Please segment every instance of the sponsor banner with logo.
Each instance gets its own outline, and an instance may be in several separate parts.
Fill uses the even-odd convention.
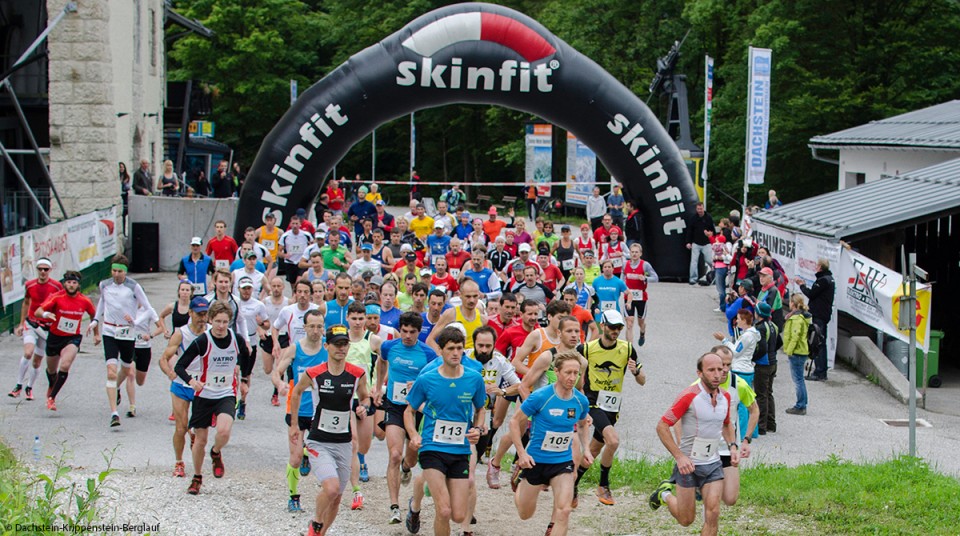
[[[114,206],[106,209],[99,210],[94,213],[97,221],[97,234],[99,251],[102,258],[110,257],[117,254],[118,250],[117,242],[118,222],[118,206]]]
[[[596,156],[594,152],[572,134],[567,132],[567,178],[565,200],[567,204],[585,206],[593,188],[596,178]]]
[[[701,172],[701,176],[705,185],[708,178],[708,170],[711,129],[713,94],[714,68],[714,59],[707,55],[705,58],[705,95],[704,118],[704,132],[703,163]],[[703,201],[706,202],[706,194]]]
[[[838,308],[865,323],[880,330],[889,335],[905,342],[909,341],[910,330],[898,330],[900,315],[900,301],[904,294],[904,288],[902,275],[860,254],[844,249],[841,253],[840,261],[834,274],[838,286],[837,299]],[[917,328],[917,344],[924,352],[928,351],[932,292],[931,285],[917,284],[917,300],[914,321]]]
[[[550,197],[552,190],[551,183],[552,161],[552,126],[548,124],[527,124],[526,129],[525,141],[526,151],[525,184],[536,183],[539,197]]]
[[[72,264],[76,270],[81,270],[90,266],[100,259],[100,254],[98,244],[98,224],[96,212],[72,218],[66,221],[66,233]]]
[[[764,184],[770,115],[772,51],[768,49],[749,47],[749,75],[747,107],[746,142],[746,184]]]
[[[25,290],[22,268],[23,259],[22,250],[22,234],[0,238],[0,293],[4,307],[5,306],[23,299]]]

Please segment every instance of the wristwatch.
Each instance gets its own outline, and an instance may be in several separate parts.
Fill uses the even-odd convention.
[[[643,366],[643,364],[639,363],[637,363],[636,371],[632,373],[635,377],[639,375]]]
[[[752,442],[752,438],[749,436],[745,436],[743,440],[745,442],[749,444],[753,443]]]
[[[739,447],[737,443],[735,442],[730,442],[732,443],[728,443],[728,448],[737,448],[739,451]]]
[[[507,397],[505,389],[501,388],[500,391],[500,395],[503,397]]]

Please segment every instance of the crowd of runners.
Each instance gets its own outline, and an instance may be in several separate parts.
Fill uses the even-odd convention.
[[[128,260],[120,254],[112,260],[112,277],[100,282],[97,305],[81,293],[81,274],[71,271],[54,281],[50,260],[38,259],[36,278],[28,282],[18,332],[25,346],[15,389],[8,395],[32,400],[39,370],[46,362],[46,407],[53,412],[85,334],[104,348],[108,426],[119,427],[126,394],[126,418],[136,418],[136,388],[144,384],[152,360],[150,338],[164,336],[168,343],[157,364],[170,381],[173,477],[189,477],[188,494],[201,494],[205,457],[210,456],[213,478],[222,478],[235,420],[246,420],[248,396],[269,397],[273,406],[285,406],[285,424],[276,429],[289,437],[289,461],[276,477],[289,488],[288,510],[302,512],[300,480],[312,472],[320,483],[307,534],[325,534],[334,522],[345,492],[354,510],[364,509],[363,487],[374,472],[384,476],[390,499],[384,523],[404,524],[410,533],[419,533],[425,496],[432,499],[434,533],[449,534],[454,523],[467,535],[474,532],[478,465],[484,464],[486,487],[500,489],[503,458],[515,452],[509,482],[520,519],[532,517],[540,493],[551,491],[554,506],[546,534],[566,535],[571,511],[579,506],[581,478],[598,464],[597,501],[614,505],[610,472],[619,444],[617,424],[625,389],[640,388],[647,380],[638,351],[645,343],[648,285],[659,279],[638,241],[626,242],[609,217],[574,228],[537,219],[530,235],[525,218],[501,217],[493,206],[480,218],[440,202],[433,217],[415,200],[406,216],[393,218],[367,190],[346,211],[337,181],[331,181],[316,225],[301,210],[282,230],[270,213],[259,228],[246,228],[240,245],[229,235],[226,222],[217,222],[213,238],[193,237],[180,264],[176,300],[155,310],[140,285],[127,275]],[[743,359],[754,362],[754,303],[738,310],[728,338],[696,360],[696,382],[682,392],[657,424],[657,433],[677,464],[649,499],[652,509],[664,504],[682,526],[694,522],[698,498],[703,500],[705,533],[716,533],[720,504],[734,505],[739,495],[738,460],[747,457],[760,414],[747,374],[731,373]],[[369,467],[365,458],[374,440],[385,441],[389,455],[386,467]],[[760,318],[771,313],[761,304],[755,307]],[[255,372],[258,362],[269,382]],[[190,465],[183,461],[189,443]]]

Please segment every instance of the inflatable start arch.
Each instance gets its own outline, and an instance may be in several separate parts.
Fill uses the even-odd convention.
[[[664,277],[686,278],[689,254],[685,246],[686,214],[693,213],[697,197],[679,150],[653,114],[640,99],[598,65],[550,33],[536,21],[511,9],[491,4],[473,3],[445,7],[421,16],[391,36],[357,54],[306,91],[266,137],[248,175],[240,200],[234,230],[260,225],[265,214],[272,211],[283,226],[299,207],[307,207],[316,198],[324,179],[350,148],[381,124],[418,110],[454,103],[494,104],[537,115],[573,133],[593,150],[604,165],[624,185],[625,197],[634,201],[644,216],[646,256]]]

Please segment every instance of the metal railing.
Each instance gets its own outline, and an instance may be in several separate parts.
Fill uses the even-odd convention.
[[[28,193],[21,190],[7,190],[2,203],[3,230],[5,235],[11,235],[21,233],[45,225],[42,215],[31,199]],[[49,211],[51,199],[51,192],[49,188],[37,188],[33,191],[43,207]]]

